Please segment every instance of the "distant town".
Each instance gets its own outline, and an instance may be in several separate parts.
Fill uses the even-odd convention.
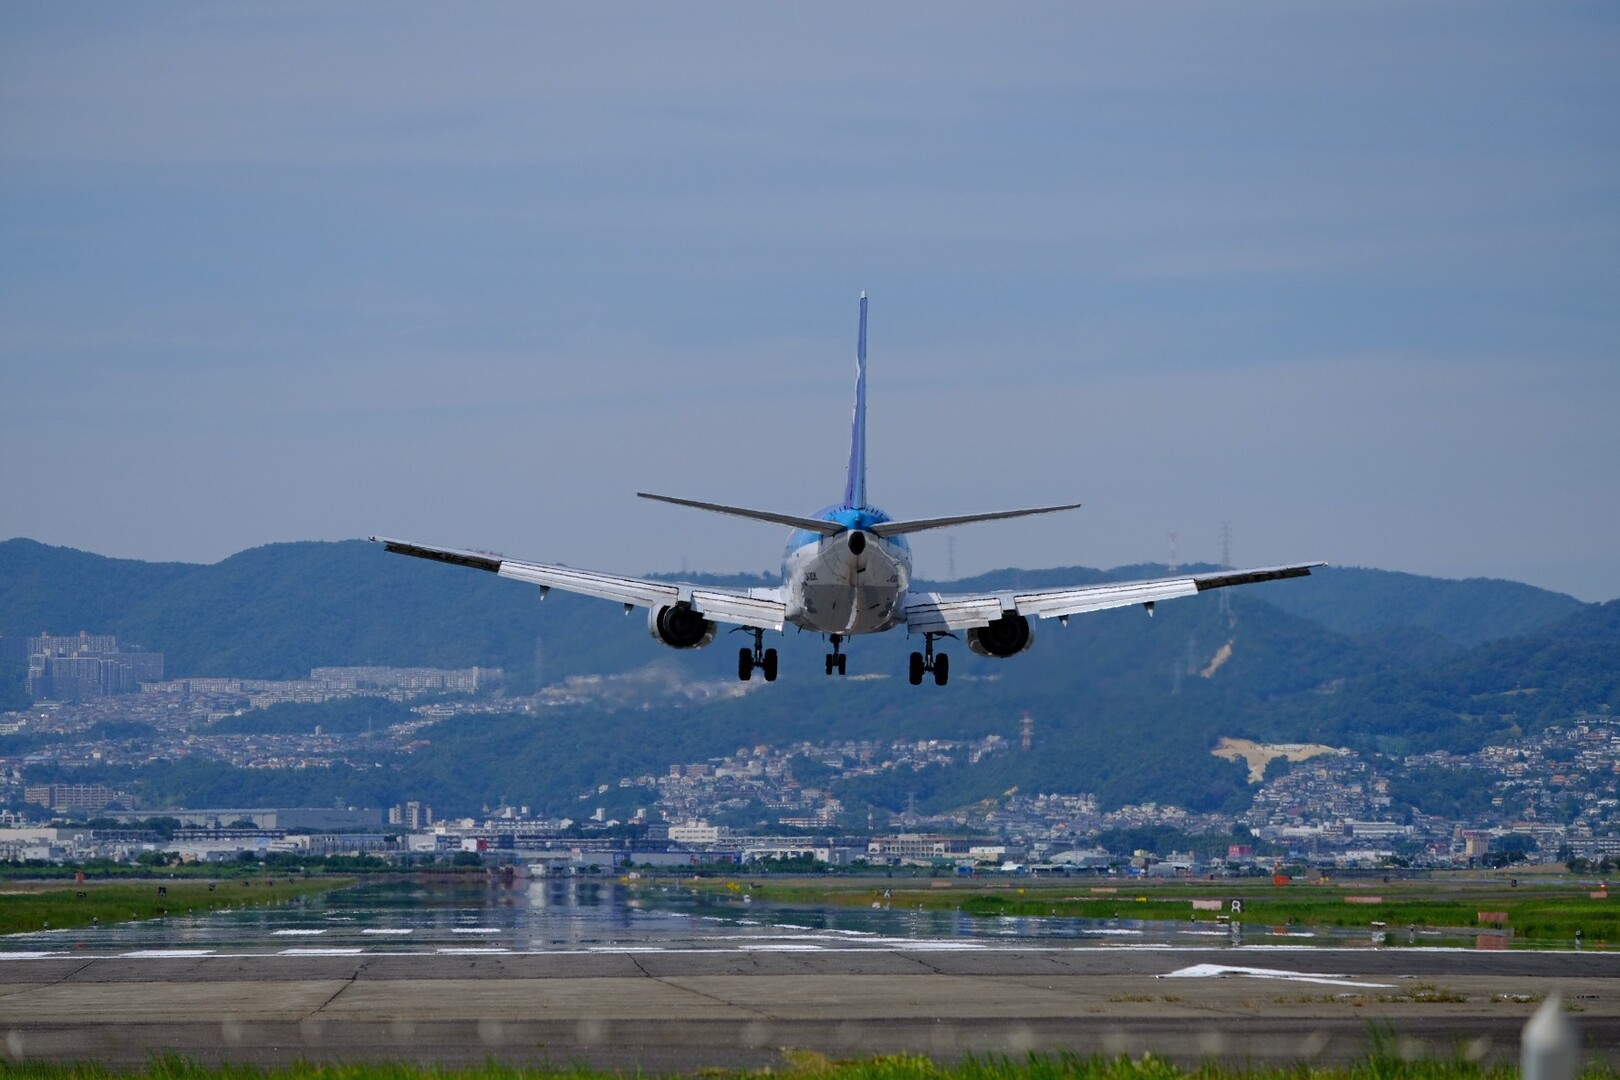
[[[1249,763],[1253,803],[1244,813],[1197,813],[1155,802],[1104,809],[1089,792],[1018,792],[939,815],[847,805],[838,792],[853,780],[906,792],[909,779],[934,766],[971,764],[1036,749],[1036,720],[1026,716],[1017,730],[974,738],[755,745],[703,761],[672,761],[658,774],[606,777],[579,793],[577,816],[543,818],[521,802],[443,817],[423,798],[384,807],[229,807],[202,809],[142,805],[138,794],[97,783],[29,782],[28,770],[46,766],[58,778],[78,768],[211,760],[254,771],[375,766],[380,749],[405,755],[425,749],[420,730],[456,715],[531,713],[593,701],[625,702],[656,693],[695,697],[740,693],[733,683],[667,686],[646,675],[576,678],[525,697],[506,696],[499,668],[319,667],[303,679],[165,678],[162,654],[123,649],[112,635],[86,633],[70,637],[0,638],[0,655],[26,661],[32,708],[0,714],[0,734],[26,749],[0,758],[0,861],[52,863],[163,858],[206,862],[278,853],[370,855],[401,862],[441,857],[476,862],[520,861],[560,869],[746,864],[768,859],[802,864],[928,865],[957,872],[1205,874],[1275,872],[1284,867],[1388,869],[1555,863],[1608,867],[1620,861],[1620,719],[1585,715],[1535,736],[1465,755],[1367,756],[1330,746],[1266,745],[1225,739],[1213,752]],[[368,697],[408,704],[412,719],[361,732],[222,732],[222,721],[269,707]],[[1462,777],[1491,794],[1453,817],[1421,814],[1399,797],[1403,785],[1444,782]],[[1135,841],[1154,835],[1182,840],[1223,837],[1225,843],[1153,851]],[[765,826],[726,825],[740,809],[761,806],[769,813]],[[609,804],[635,808],[619,817],[607,812]]]

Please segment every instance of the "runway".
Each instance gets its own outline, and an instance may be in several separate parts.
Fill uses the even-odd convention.
[[[663,1073],[780,1066],[797,1050],[844,1058],[907,1052],[952,1062],[967,1054],[1020,1054],[1037,1051],[1165,1056],[1184,1061],[1217,1058],[1236,1062],[1349,1061],[1365,1055],[1373,1030],[1387,1030],[1400,1053],[1514,1058],[1521,1025],[1547,993],[1563,995],[1591,1053],[1620,1061],[1620,956],[1594,953],[1396,949],[1181,948],[911,949],[665,949],[483,953],[293,952],[196,955],[180,948],[114,956],[0,954],[0,1034],[10,1059],[140,1065],[155,1053],[266,1065],[305,1061],[386,1060],[473,1065],[487,1060]]]

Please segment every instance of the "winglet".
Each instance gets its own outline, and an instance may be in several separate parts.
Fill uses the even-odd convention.
[[[866,401],[866,354],[867,296],[863,290],[860,297],[857,351],[857,376],[852,428],[851,447],[843,505],[853,508],[861,508],[867,505],[865,463]]]

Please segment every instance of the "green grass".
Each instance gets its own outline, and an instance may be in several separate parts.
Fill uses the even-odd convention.
[[[354,884],[352,879],[328,877],[310,879],[263,877],[215,881],[183,880],[152,880],[142,883],[131,882],[34,885],[10,884],[6,893],[0,893],[0,932],[5,934],[146,919],[227,908],[268,906]]]
[[[942,1065],[924,1057],[897,1055],[842,1062],[808,1051],[785,1051],[785,1068],[754,1073],[707,1069],[695,1074],[711,1080],[773,1077],[782,1080],[1511,1080],[1518,1075],[1516,1067],[1480,1065],[1463,1059],[1406,1061],[1383,1053],[1344,1067],[1291,1066],[1242,1068],[1209,1064],[1189,1068],[1147,1055],[1137,1059],[1035,1054],[1023,1059],[971,1058],[955,1065]],[[532,1078],[591,1080],[625,1075],[580,1069],[526,1069],[493,1063],[470,1069],[451,1069],[395,1063],[365,1064],[302,1064],[272,1069],[233,1065],[205,1066],[166,1056],[133,1071],[116,1071],[97,1065],[0,1064],[0,1077],[34,1080],[100,1080],[117,1077],[144,1077],[153,1080],[528,1080]],[[1581,1075],[1592,1080],[1612,1080],[1617,1074],[1607,1066],[1592,1066]]]
[[[1219,912],[1193,909],[1193,899],[1243,900],[1243,913],[1236,918],[1247,927],[1369,927],[1374,921],[1385,923],[1392,947],[1405,943],[1407,927],[1467,933],[1496,926],[1479,922],[1480,912],[1505,912],[1514,941],[1541,945],[1573,943],[1577,929],[1590,949],[1620,946],[1620,894],[1613,900],[1591,898],[1588,886],[1566,882],[1525,884],[1516,888],[1506,882],[1447,880],[1274,885],[1257,879],[1198,882],[1150,882],[1095,878],[986,880],[982,879],[806,879],[782,881],[763,879],[690,882],[691,887],[719,893],[749,892],[757,901],[867,907],[874,903],[905,909],[956,910],[983,917],[1051,917],[1130,920],[1215,921]],[[1346,896],[1380,896],[1377,904],[1349,903]]]

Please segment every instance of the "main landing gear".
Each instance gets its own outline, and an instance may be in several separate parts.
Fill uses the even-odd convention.
[[[738,676],[740,681],[749,681],[754,670],[762,668],[765,681],[775,682],[778,672],[778,658],[777,649],[763,649],[763,630],[752,628],[739,628],[754,635],[754,643],[752,648],[744,647],[739,650],[738,665]]]
[[[932,672],[936,686],[946,686],[949,675],[949,664],[948,655],[934,652],[934,638],[953,635],[930,632],[925,634],[925,652],[911,652],[909,670],[909,680],[912,685],[920,685],[926,672]]]
[[[841,653],[840,649],[843,639],[843,635],[836,633],[828,635],[833,651],[825,656],[825,674],[830,675],[836,671],[840,675],[847,675],[847,656]]]

